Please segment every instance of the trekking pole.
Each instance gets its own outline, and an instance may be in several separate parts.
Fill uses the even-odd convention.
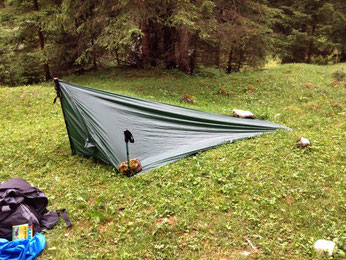
[[[126,151],[127,155],[128,169],[131,174],[130,162],[129,147],[128,143],[130,140],[130,143],[134,143],[134,139],[132,133],[127,129],[125,129],[124,132],[125,141],[126,145]]]

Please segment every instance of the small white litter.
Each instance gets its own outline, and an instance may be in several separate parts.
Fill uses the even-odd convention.
[[[323,253],[323,252],[327,251],[329,255],[332,255],[335,245],[335,242],[327,240],[322,239],[315,241],[314,247],[315,251],[319,253]]]
[[[310,139],[309,141],[308,139],[303,137],[299,137],[299,141],[298,139],[297,144],[299,146],[306,147],[311,145]]]
[[[251,247],[253,250],[257,250],[257,249],[252,243],[249,239],[246,239],[248,243]]]
[[[254,114],[249,111],[245,111],[237,109],[233,109],[232,112],[234,117],[243,118],[249,118],[253,119],[255,118]]]
[[[249,256],[251,253],[247,251],[242,251],[244,252],[239,253],[245,256]]]

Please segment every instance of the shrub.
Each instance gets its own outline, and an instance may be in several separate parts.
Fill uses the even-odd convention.
[[[189,94],[185,94],[180,97],[180,101],[183,102],[194,104],[195,102],[195,97]]]
[[[220,88],[218,92],[219,94],[224,95],[228,95],[228,90],[225,88]]]
[[[336,86],[340,83],[336,80],[333,81],[329,83],[331,84],[329,85],[334,86]]]
[[[334,78],[339,81],[341,81],[345,79],[346,75],[346,73],[344,71],[340,70],[337,70],[332,74],[333,78]]]
[[[313,89],[317,88],[312,84],[310,83],[306,83],[304,86],[304,87],[312,89]]]
[[[255,90],[255,89],[254,85],[250,84],[247,86],[248,91],[249,90]]]

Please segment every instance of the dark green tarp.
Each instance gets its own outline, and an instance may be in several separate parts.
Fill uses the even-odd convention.
[[[241,139],[255,136],[278,129],[290,129],[283,126],[262,120],[252,119],[241,119],[230,116],[205,112],[156,102],[148,101],[64,82],[59,80],[55,82],[58,90],[73,153],[97,158],[116,168],[119,163],[126,160],[126,153],[123,130],[129,129],[133,135],[136,143],[130,144],[130,155],[132,159],[137,158],[141,160],[144,172],[207,149],[226,143]]]

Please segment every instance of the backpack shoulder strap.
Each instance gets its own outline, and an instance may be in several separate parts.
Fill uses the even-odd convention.
[[[69,228],[73,225],[72,224],[67,214],[66,209],[59,209],[61,210],[57,210],[57,212],[59,215],[60,216],[62,215],[63,218],[68,228]]]
[[[68,228],[72,226],[72,224],[67,214],[65,209],[62,209],[55,212],[53,211],[47,211],[41,218],[41,227],[44,229],[50,229],[54,227],[58,221],[60,216],[62,216]]]

